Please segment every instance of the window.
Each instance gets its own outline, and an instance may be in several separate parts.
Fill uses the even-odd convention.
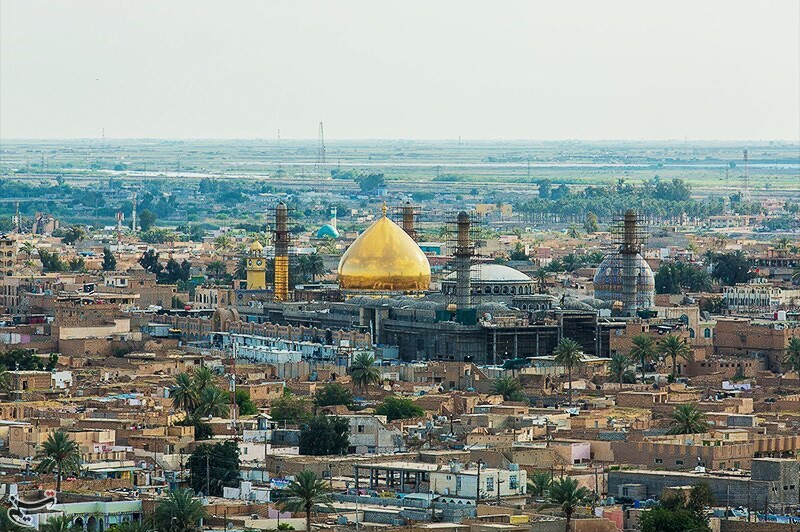
[[[663,463],[663,459],[659,458],[655,458],[655,463],[657,464],[661,464]]]
[[[357,428],[357,432],[360,433],[364,433],[365,429],[365,426],[363,425],[358,425]]]
[[[494,490],[494,478],[492,477],[487,477],[486,480],[486,486],[487,492],[490,492]]]
[[[461,475],[457,475],[456,478],[456,494],[458,494],[462,488],[462,477]]]
[[[677,465],[683,465],[684,463],[684,461],[682,460],[676,460],[675,463]]]
[[[517,475],[510,475],[509,480],[509,488],[512,489],[517,489],[518,485]]]

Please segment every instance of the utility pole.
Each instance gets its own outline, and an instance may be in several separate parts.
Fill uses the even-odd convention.
[[[480,482],[481,468],[484,463],[482,459],[477,460],[477,476],[476,499],[476,510],[478,506],[480,499],[480,491],[481,487]]]
[[[206,455],[206,497],[210,497],[210,473],[209,456],[210,450],[207,450]]]

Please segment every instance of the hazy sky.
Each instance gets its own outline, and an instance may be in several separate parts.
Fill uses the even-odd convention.
[[[103,127],[108,137],[271,138],[316,138],[320,119],[325,122],[326,138],[603,139],[800,139],[800,4],[797,0],[609,1],[332,1],[62,1],[1,0],[0,5],[0,134],[1,138],[99,137]]]

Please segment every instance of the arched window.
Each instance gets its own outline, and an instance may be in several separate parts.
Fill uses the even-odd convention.
[[[509,293],[509,289],[508,286],[503,286],[502,288],[502,292],[503,294],[507,294]]]
[[[500,287],[498,286],[494,286],[493,289],[494,294],[499,294],[500,292]]]
[[[704,338],[710,338],[711,336],[711,332],[710,328],[705,328],[703,334],[704,334]]]

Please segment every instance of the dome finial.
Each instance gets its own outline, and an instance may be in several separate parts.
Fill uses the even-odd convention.
[[[387,213],[387,205],[385,199],[383,202],[382,209],[382,213],[383,217],[386,217]]]

